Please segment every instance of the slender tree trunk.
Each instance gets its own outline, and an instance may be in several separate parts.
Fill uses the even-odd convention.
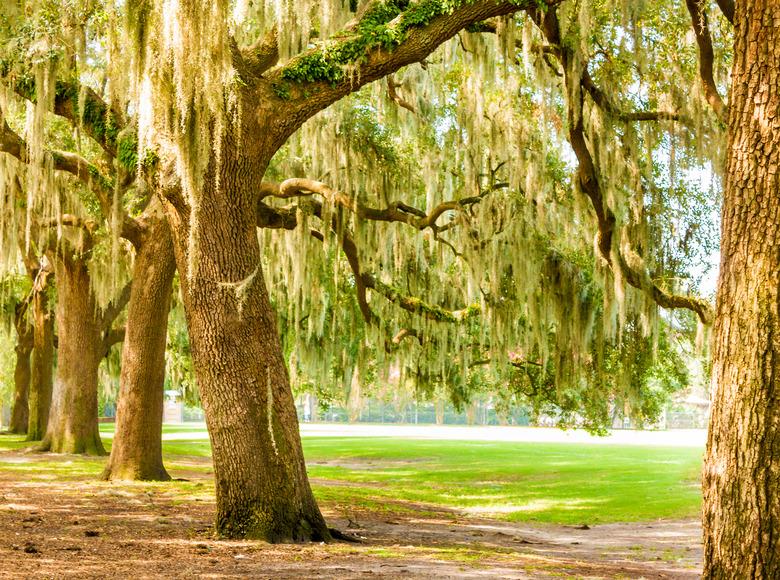
[[[102,456],[105,452],[98,432],[97,405],[98,369],[104,353],[102,322],[99,317],[85,260],[57,254],[54,261],[57,284],[57,303],[56,312],[58,335],[58,363],[48,427],[40,449],[60,453],[83,453]]]
[[[35,277],[32,301],[32,309],[34,344],[32,353],[31,370],[31,380],[29,398],[29,417],[27,435],[27,441],[39,441],[44,438],[48,424],[53,388],[54,344],[54,320],[48,306],[50,272],[42,272]]]
[[[213,454],[217,507],[216,531],[222,536],[255,538],[275,542],[331,539],[329,531],[314,499],[306,473],[296,412],[275,317],[264,281],[256,225],[257,194],[265,167],[257,165],[257,157],[243,156],[228,136],[222,147],[219,189],[215,187],[213,162],[193,223],[181,200],[173,200],[168,208],[190,337],[193,361],[209,430]],[[244,141],[246,148],[259,140],[247,137]],[[191,237],[190,226],[197,226]]]
[[[27,320],[26,307],[17,309],[15,325],[17,334],[17,343],[15,347],[15,353],[16,357],[14,375],[14,383],[15,387],[13,407],[9,429],[10,433],[23,434],[27,432],[29,416],[29,410],[28,403],[31,378],[31,371],[30,360],[33,347],[33,331]]]
[[[435,400],[435,421],[436,425],[444,425],[445,409],[446,402],[443,395],[438,395]]]
[[[116,429],[109,461],[103,475],[104,479],[123,480],[170,480],[169,476],[163,465],[161,434],[163,415],[167,322],[170,305],[175,264],[169,226],[163,216],[155,216],[145,233],[142,243],[138,246],[133,271],[133,282],[128,309],[125,338],[123,347]]]
[[[716,579],[780,579],[780,261],[780,0],[736,2],[735,45],[729,116],[729,141],[722,221],[721,269],[718,285],[717,311],[713,333],[713,376],[714,398],[703,478],[704,501],[703,522],[705,550],[704,578]]]
[[[351,424],[359,421],[362,411],[363,404],[361,383],[359,370],[356,367],[353,372],[350,388],[347,401],[348,420]]]

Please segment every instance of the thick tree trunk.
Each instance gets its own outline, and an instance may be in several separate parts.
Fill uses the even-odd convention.
[[[53,384],[54,346],[54,320],[48,306],[49,292],[49,286],[48,282],[50,273],[42,271],[35,279],[32,301],[33,345],[31,368],[31,380],[29,398],[29,417],[27,433],[27,441],[38,441],[44,438],[48,424],[52,396]]]
[[[163,414],[166,339],[175,264],[169,226],[162,215],[150,223],[137,250],[133,271],[133,283],[128,308],[125,339],[123,345],[116,432],[112,445],[110,458],[103,475],[104,479],[121,480],[170,480],[169,476],[163,465],[161,434]]]
[[[106,454],[98,433],[97,401],[98,369],[104,353],[102,325],[92,291],[86,263],[81,259],[58,255],[54,259],[57,284],[57,301],[56,312],[58,335],[58,362],[48,427],[40,449],[60,453],[84,453],[92,455]]]
[[[754,578],[775,579],[780,577],[780,135],[780,0],[737,2],[735,25],[735,49],[729,115],[729,141],[722,221],[721,267],[713,339],[713,377],[714,399],[703,479],[704,501],[703,523],[705,547],[704,577],[714,579]]]
[[[26,319],[26,307],[17,313],[15,324],[17,335],[17,343],[15,347],[15,356],[14,383],[15,387],[13,407],[9,429],[10,433],[23,434],[27,432],[29,417],[29,391],[31,379],[31,368],[30,361],[33,344],[33,330]]]
[[[256,225],[256,200],[264,168],[249,156],[243,157],[228,137],[222,148],[222,163],[219,188],[214,188],[213,170],[200,197],[193,236],[190,231],[189,213],[180,200],[174,200],[168,208],[191,343],[194,365],[212,443],[217,505],[216,531],[222,536],[255,538],[275,542],[330,539],[330,534],[311,491],[304,463],[297,417],[275,317],[264,282]],[[258,141],[254,135],[243,142],[248,147]]]

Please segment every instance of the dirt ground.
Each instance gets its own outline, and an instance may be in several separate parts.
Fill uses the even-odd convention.
[[[360,537],[362,542],[277,546],[260,542],[216,540],[213,535],[214,506],[210,476],[204,468],[173,474],[189,481],[171,484],[110,484],[75,471],[64,480],[46,469],[53,457],[5,451],[0,454],[0,578],[475,578],[697,578],[701,567],[700,530],[696,521],[667,521],[651,523],[598,525],[586,529],[564,526],[510,523],[493,519],[473,517],[427,505],[397,502],[380,511],[357,511],[347,506],[323,503],[322,509],[332,526]],[[66,463],[74,458],[59,456],[56,461]],[[339,485],[335,482],[313,481],[319,485]]]

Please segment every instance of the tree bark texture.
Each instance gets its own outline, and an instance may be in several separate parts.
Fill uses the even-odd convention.
[[[167,323],[170,307],[175,265],[170,229],[163,215],[156,215],[146,228],[142,242],[138,245],[133,270],[133,282],[128,308],[125,339],[123,344],[116,430],[109,461],[103,475],[106,480],[170,480],[169,475],[163,466],[161,433],[163,416]]]
[[[33,347],[31,361],[31,380],[29,398],[29,417],[27,433],[27,441],[39,441],[43,439],[47,428],[52,396],[55,352],[54,343],[54,319],[48,303],[49,299],[51,273],[47,271],[39,272],[35,271],[34,276],[34,283],[32,301]]]
[[[41,450],[63,453],[81,453],[93,455],[104,455],[105,451],[98,433],[98,405],[97,394],[99,365],[104,354],[102,322],[100,318],[92,289],[86,262],[78,257],[59,254],[53,257],[57,287],[56,317],[58,336],[58,361],[50,414],[46,435],[41,445]]]
[[[780,113],[780,0],[736,2],[735,45],[729,113],[729,136],[722,222],[721,268],[718,285],[717,310],[713,333],[713,404],[703,477],[704,508],[703,521],[705,552],[704,579],[780,579],[780,353]]]
[[[233,135],[225,136],[219,169],[211,163],[193,220],[182,199],[166,198],[191,343],[193,361],[212,444],[217,504],[216,532],[225,537],[246,537],[275,542],[331,539],[329,532],[313,496],[306,473],[296,412],[275,317],[263,278],[256,222],[257,194],[267,162],[258,164],[256,152],[237,148]],[[246,115],[242,145],[248,148],[257,142],[257,129]],[[219,187],[214,186],[216,171],[220,171]]]

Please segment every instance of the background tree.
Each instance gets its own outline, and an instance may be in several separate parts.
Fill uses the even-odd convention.
[[[106,289],[116,290],[122,264],[119,250],[134,250],[136,275],[146,283],[135,288],[101,314],[95,313],[96,328],[91,341],[96,352],[125,337],[121,329],[108,330],[109,317],[119,315],[124,302],[130,301],[121,378],[122,400],[118,414],[118,427],[105,477],[112,478],[165,479],[160,442],[166,320],[173,273],[172,247],[158,205],[149,203],[150,197],[142,182],[134,181],[137,165],[133,132],[122,133],[125,115],[108,107],[94,90],[79,85],[77,79],[102,74],[104,49],[99,43],[110,23],[103,19],[105,14],[96,3],[72,4],[9,13],[5,22],[6,48],[5,75],[19,75],[6,98],[5,113],[18,104],[18,98],[29,99],[24,141],[4,122],[4,150],[27,166],[13,168],[9,175],[21,175],[24,184],[37,175],[40,182],[53,181],[53,171],[74,176],[80,183],[81,200],[95,227],[106,224],[109,234],[99,227],[99,255],[114,268],[92,277],[92,289],[101,294],[101,306],[107,306]],[[42,212],[49,223],[56,225],[59,239],[63,220],[61,207]],[[27,200],[46,198],[45,191],[27,196]],[[54,83],[53,87],[43,86],[42,77]],[[36,212],[28,208],[26,222]],[[101,334],[102,347],[98,345],[97,334]],[[90,366],[100,363],[98,355]],[[90,247],[84,257],[94,252]]]
[[[7,431],[12,433],[23,434],[27,432],[29,413],[28,403],[31,378],[31,370],[30,359],[33,346],[33,340],[32,329],[27,314],[29,303],[29,290],[26,278],[18,275],[6,275],[0,287],[4,300],[3,316],[12,321],[11,326],[16,334],[14,352],[15,362],[13,376],[13,403],[10,423]]]

